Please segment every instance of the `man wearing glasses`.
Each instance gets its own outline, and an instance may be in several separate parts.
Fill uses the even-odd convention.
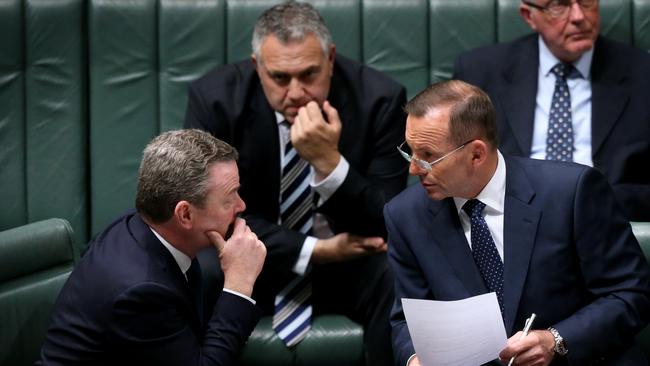
[[[606,176],[627,218],[633,221],[650,221],[650,172],[644,167],[650,158],[650,105],[649,101],[650,69],[650,54],[600,35],[599,1],[595,0],[521,0],[520,15],[535,33],[509,43],[500,44],[472,51],[460,56],[455,63],[454,78],[466,81],[480,87],[489,94],[496,108],[501,151],[509,154],[539,159],[572,161],[594,167]]]
[[[388,232],[388,254],[395,278],[395,301],[391,317],[396,365],[415,366],[421,364],[411,341],[401,303],[402,298],[453,301],[495,291],[509,340],[498,356],[506,364],[515,355],[514,365],[648,365],[634,341],[634,335],[647,324],[650,311],[650,268],[605,178],[593,168],[568,162],[554,162],[502,155],[497,148],[497,133],[494,108],[488,96],[478,88],[461,81],[453,80],[432,85],[414,97],[407,105],[406,142],[399,146],[400,153],[409,163],[409,174],[419,177],[420,183],[407,188],[385,206],[384,215]],[[528,335],[520,339],[525,320],[532,312],[538,315]]]

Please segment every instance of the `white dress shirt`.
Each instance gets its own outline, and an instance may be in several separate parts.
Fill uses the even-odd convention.
[[[323,205],[342,184],[347,176],[349,169],[349,164],[345,158],[341,155],[339,162],[335,168],[327,177],[319,180],[316,176],[312,166],[310,170],[310,186],[315,192],[319,194],[318,206]],[[334,236],[325,218],[319,214],[314,214],[314,225],[312,231],[316,236],[309,236],[305,239],[298,258],[292,270],[295,274],[303,275],[308,267],[313,250],[318,238],[324,239]],[[275,112],[278,127],[280,148],[280,161],[284,160],[285,148],[286,144],[290,141],[290,126],[286,123],[282,123],[286,120],[282,114]],[[279,217],[278,224],[281,224]]]
[[[593,55],[593,48],[581,56],[573,65],[582,77],[566,79],[571,99],[572,122],[574,138],[574,146],[573,161],[584,165],[593,166],[591,136],[591,101],[592,93],[590,79],[590,71]],[[538,40],[539,48],[539,58],[538,85],[536,101],[534,126],[530,158],[541,159],[546,159],[546,143],[550,108],[555,85],[556,77],[550,70],[561,61],[552,54],[540,36]]]
[[[506,168],[504,159],[501,153],[498,151],[498,159],[496,171],[488,183],[480,193],[475,197],[486,205],[482,213],[498,251],[502,261],[504,260],[503,227],[504,229],[504,208],[506,181]],[[471,249],[471,225],[470,218],[462,208],[468,199],[453,197],[463,229]]]
[[[188,280],[187,276],[187,272],[191,265],[191,258],[176,248],[163,238],[160,234],[156,232],[153,228],[149,227],[150,229],[163,245],[171,254],[181,270],[185,277],[186,281]],[[248,300],[255,305],[257,302],[250,297],[233,290],[232,290],[223,287],[223,291],[236,295]]]

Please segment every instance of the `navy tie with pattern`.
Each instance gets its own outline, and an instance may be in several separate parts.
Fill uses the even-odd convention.
[[[476,199],[472,199],[463,204],[463,210],[467,213],[470,218],[471,226],[471,236],[472,253],[474,260],[480,271],[484,281],[489,291],[496,293],[502,315],[504,314],[503,295],[503,263],[500,257],[486,222],[482,215],[485,204]]]
[[[554,93],[552,97],[547,134],[546,147],[546,160],[573,161],[574,140],[573,131],[571,107],[571,98],[567,82],[567,78],[573,76],[578,71],[570,64],[559,63],[551,69],[556,78]]]
[[[282,162],[282,173],[280,193],[280,219],[283,226],[310,235],[313,224],[313,193],[309,184],[310,176],[310,165],[299,156],[289,140],[285,148],[285,152]],[[304,276],[296,275],[275,298],[275,306],[273,318],[273,327],[281,340],[289,347],[294,346],[305,337],[311,326],[312,309],[311,302],[312,287],[310,275],[308,271]]]

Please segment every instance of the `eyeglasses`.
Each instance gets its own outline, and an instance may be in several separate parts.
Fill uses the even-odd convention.
[[[476,139],[471,139],[449,152],[445,154],[441,157],[431,162],[428,162],[417,158],[409,154],[402,150],[402,146],[407,142],[405,141],[398,146],[397,149],[402,157],[409,163],[413,162],[420,168],[428,172],[432,170],[432,166],[438,163],[447,157],[451,155],[465,146],[471,142],[472,142]]]
[[[598,0],[552,0],[544,6],[537,4],[529,0],[522,0],[523,3],[529,6],[548,13],[551,17],[556,18],[564,18],[569,14],[569,10],[572,6],[574,2],[578,4],[583,10],[590,10],[596,7]]]

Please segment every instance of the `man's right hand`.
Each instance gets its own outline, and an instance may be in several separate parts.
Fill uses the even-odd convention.
[[[224,288],[237,292],[250,297],[252,293],[254,284],[263,266],[266,254],[266,247],[257,237],[246,224],[245,219],[237,218],[234,224],[234,229],[232,235],[227,241],[216,231],[210,231],[206,233],[213,245],[218,249],[221,267],[224,273]]]
[[[315,263],[320,263],[339,262],[356,258],[372,254],[386,252],[387,248],[386,242],[380,237],[363,237],[354,235],[347,233],[341,233],[327,239],[319,239],[315,244],[311,259]]]

